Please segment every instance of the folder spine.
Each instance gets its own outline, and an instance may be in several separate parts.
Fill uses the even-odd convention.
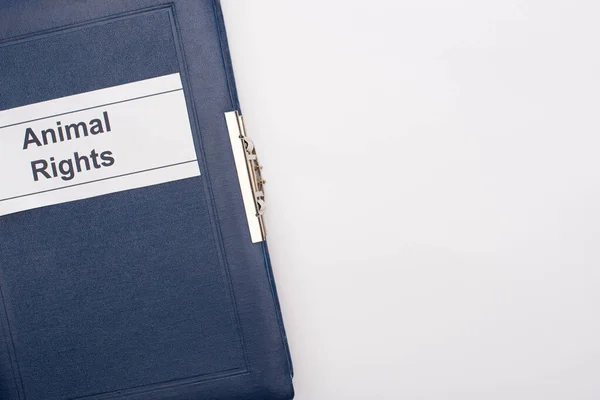
[[[227,80],[230,97],[233,109],[238,111],[241,115],[242,109],[239,100],[234,74],[232,61],[227,38],[225,24],[220,0],[213,0],[215,13],[219,34],[223,60],[227,74]],[[294,377],[293,367],[289,345],[283,321],[280,303],[274,278],[268,247],[265,240],[257,244],[261,247],[265,264],[266,272],[268,276],[272,295],[274,300],[278,324],[281,337],[286,353],[286,357],[290,376]]]
[[[230,97],[232,104],[233,110],[238,110],[241,114],[242,112],[238,96],[236,84],[228,42],[223,14],[220,0],[213,0],[215,15],[220,41],[223,60],[227,74],[227,80]]]

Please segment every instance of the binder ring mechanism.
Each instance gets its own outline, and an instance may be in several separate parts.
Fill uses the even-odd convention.
[[[264,187],[266,183],[262,175],[262,167],[259,162],[253,141],[247,135],[243,117],[238,111],[226,112],[225,117],[229,134],[241,191],[247,218],[251,239],[253,243],[263,242],[266,238],[266,231],[264,217],[266,208]]]

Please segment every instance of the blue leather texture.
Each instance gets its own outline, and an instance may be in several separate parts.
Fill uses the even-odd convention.
[[[293,398],[292,369],[266,243],[251,243],[224,115],[239,108],[220,4],[212,0],[177,0],[169,2],[153,0],[0,0],[0,111],[89,91],[176,73],[181,73],[201,173],[199,177],[31,210],[0,217],[0,400],[204,399],[284,400]]]

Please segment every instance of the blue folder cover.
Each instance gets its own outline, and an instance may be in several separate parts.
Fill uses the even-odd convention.
[[[219,1],[209,0],[0,0],[0,111],[175,74],[181,79],[200,175],[188,178],[0,215],[0,398],[5,400],[114,399],[293,399],[292,370],[266,243],[252,244],[224,115],[225,111],[240,110]],[[5,183],[12,171],[1,170],[0,185]]]

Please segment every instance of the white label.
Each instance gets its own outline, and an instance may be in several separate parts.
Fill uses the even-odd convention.
[[[21,211],[194,177],[200,175],[185,99],[179,73],[25,106],[0,112],[0,216]]]

